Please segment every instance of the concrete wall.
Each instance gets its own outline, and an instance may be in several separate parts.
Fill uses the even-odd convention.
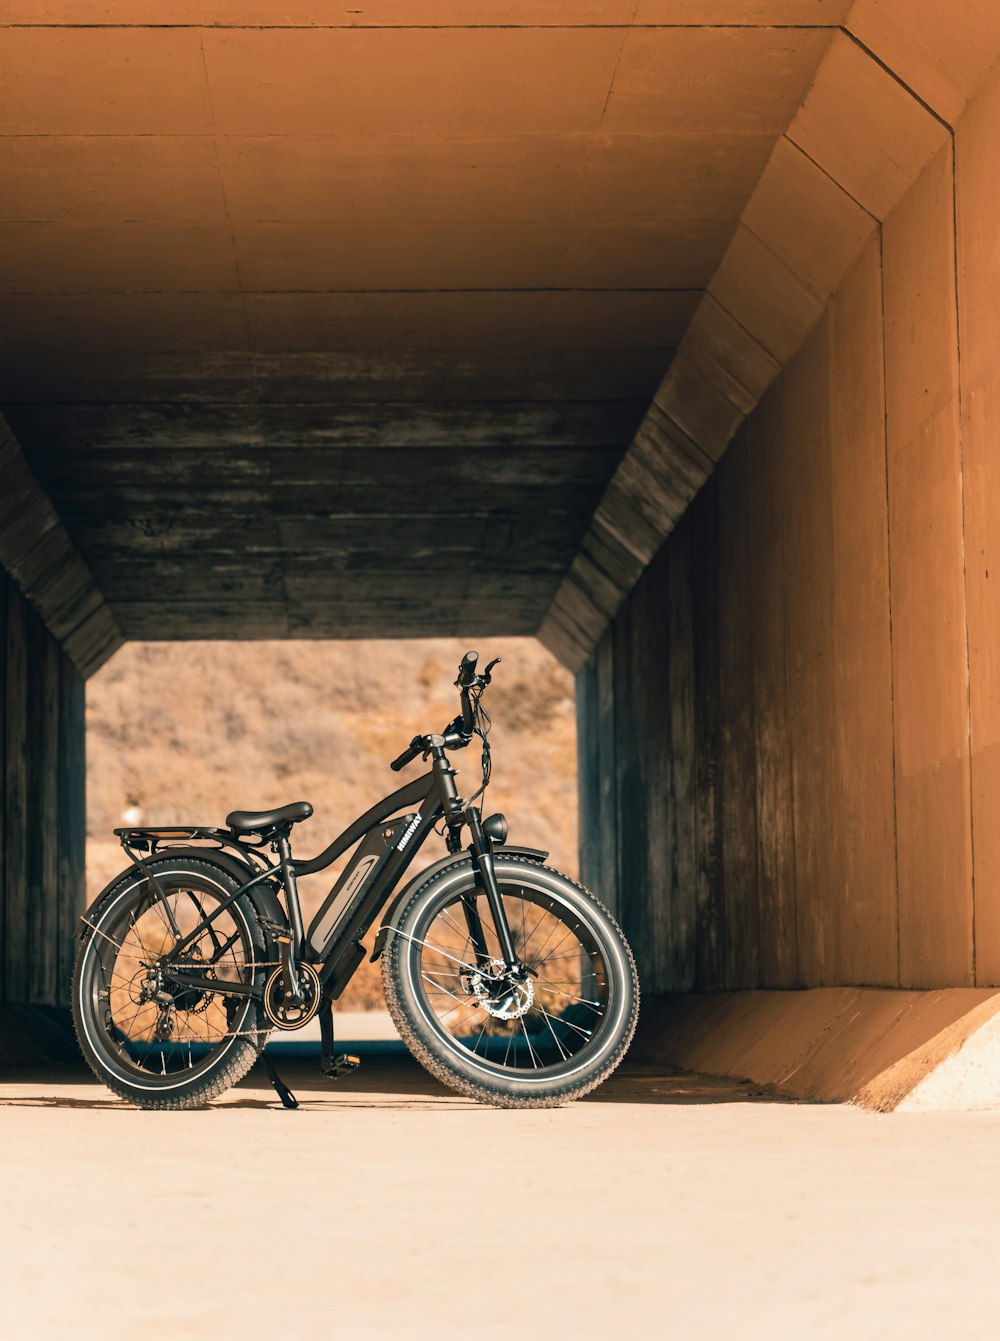
[[[1000,984],[1000,592],[1000,344],[1000,254],[995,146],[1000,136],[1000,83],[994,78],[975,99],[950,137],[864,248],[804,346],[745,424],[717,470],[652,563],[580,676],[582,862],[586,880],[614,900],[634,943],[647,989],[670,990],[858,984],[923,987]]]
[[[84,900],[85,805],[84,733],[85,703],[83,679],[9,575],[0,567],[0,878],[0,1002],[64,1007],[68,1004],[75,936]]]

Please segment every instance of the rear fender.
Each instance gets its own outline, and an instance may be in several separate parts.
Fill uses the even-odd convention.
[[[242,885],[258,873],[256,867],[229,853],[210,848],[188,847],[170,847],[137,861],[118,874],[109,882],[90,906],[88,914],[100,904],[108,894],[136,871],[140,872],[151,863],[168,857],[195,860],[218,868]],[[246,896],[253,904],[259,920],[283,926],[287,925],[287,917],[274,889],[268,881],[262,880],[246,891]],[[87,929],[87,923],[83,922],[80,933],[82,938]],[[270,941],[271,937],[265,930],[265,940]]]
[[[371,955],[371,962],[375,961],[382,955],[389,932],[395,925],[396,919],[411,895],[425,883],[446,869],[463,865],[472,868],[472,858],[467,852],[447,855],[419,872],[393,899],[382,918]],[[496,846],[495,855],[499,857],[511,856],[542,864],[549,855],[547,851],[511,845]]]

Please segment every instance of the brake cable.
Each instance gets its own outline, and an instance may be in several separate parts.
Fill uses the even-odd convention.
[[[484,794],[490,782],[492,768],[490,744],[488,738],[491,727],[491,720],[482,702],[483,686],[473,693],[474,707],[474,734],[479,736],[482,742],[482,783],[478,790],[467,800],[466,805],[471,805]]]

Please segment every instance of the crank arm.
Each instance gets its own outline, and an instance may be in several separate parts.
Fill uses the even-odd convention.
[[[319,1011],[321,1034],[321,1072],[327,1079],[334,1080],[357,1069],[360,1065],[360,1058],[349,1054],[334,1055],[334,1031],[331,999],[327,998],[322,1003]]]

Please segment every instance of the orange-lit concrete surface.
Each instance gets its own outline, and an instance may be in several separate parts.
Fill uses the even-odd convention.
[[[635,947],[646,993],[829,987],[959,990],[1000,986],[1000,754],[996,326],[1000,9],[990,0],[607,0],[537,9],[508,0],[475,11],[444,0],[331,13],[311,1],[220,0],[209,6],[13,0],[0,21],[5,82],[0,97],[0,599],[4,671],[4,1001],[65,1002],[64,944],[82,887],[82,682],[124,639],[536,631],[579,675],[583,875],[618,912]]]
[[[658,999],[647,1007],[630,1057],[644,1067],[664,1065],[717,1077],[737,1077],[777,1095],[813,1101],[856,1103],[875,1111],[947,1111],[1000,1108],[1000,993],[989,989],[956,988],[933,991],[884,990],[845,987],[807,990],[704,993]]]
[[[583,672],[583,732],[592,763],[585,771],[581,833],[590,834],[589,879],[621,890],[620,911],[638,940],[647,985],[674,990],[793,988],[844,984],[918,988],[992,986],[1000,982],[1000,885],[997,658],[1000,635],[996,403],[998,258],[993,229],[1000,81],[994,72],[950,126],[911,99],[910,113],[926,132],[924,166],[884,210],[833,152],[851,124],[830,122],[827,165],[865,205],[871,225],[845,275],[799,349],[743,424],[709,480],[613,620]],[[811,271],[793,212],[768,216],[789,242],[782,255],[805,283]],[[820,95],[822,71],[798,119]],[[649,887],[671,890],[667,898],[645,900]]]
[[[626,1074],[571,1108],[539,1112],[498,1112],[449,1096],[412,1064],[373,1057],[357,1075],[332,1088],[311,1071],[288,1070],[304,1107],[286,1114],[256,1076],[208,1111],[154,1115],[127,1109],[78,1072],[37,1074],[0,1087],[0,1125],[6,1149],[3,1222],[4,1334],[56,1339],[163,1332],[201,1337],[439,1337],[483,1329],[523,1336],[730,1338],[993,1338],[997,1253],[996,1189],[1000,1183],[1000,1116],[984,1114],[881,1116],[846,1107],[763,1102],[744,1087],[688,1077]]]

